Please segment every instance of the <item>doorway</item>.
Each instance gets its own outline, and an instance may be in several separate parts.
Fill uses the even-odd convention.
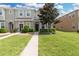
[[[9,32],[13,32],[13,23],[11,22],[9,22]]]
[[[23,28],[23,24],[19,24],[20,32],[21,32]]]
[[[39,24],[35,24],[35,30],[38,31],[39,31]]]

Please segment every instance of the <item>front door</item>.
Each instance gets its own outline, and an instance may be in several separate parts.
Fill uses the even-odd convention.
[[[39,24],[35,24],[35,30],[38,31],[39,31]]]
[[[12,32],[13,32],[13,23],[11,22],[9,22],[9,31]]]
[[[19,24],[20,30],[21,32],[23,28],[23,24]]]

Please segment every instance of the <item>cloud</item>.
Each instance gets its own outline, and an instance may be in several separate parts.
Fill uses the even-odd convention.
[[[9,5],[0,5],[0,7],[12,7]]]
[[[13,8],[29,8],[34,9],[38,9],[42,7],[43,7],[44,3],[21,3],[23,4],[18,4]]]
[[[55,7],[61,10],[62,8],[63,10],[63,5],[56,5]]]
[[[25,6],[33,8],[39,8],[43,7],[44,3],[27,3],[23,5],[25,5]]]
[[[24,7],[20,4],[17,4],[16,7]]]
[[[75,3],[71,5],[73,6],[73,10],[79,9],[79,3]]]
[[[59,15],[60,13],[59,17],[60,17],[73,11],[77,9],[79,9],[79,4],[74,4],[76,3],[72,4],[73,8],[66,10],[64,10],[63,5],[63,4],[58,3],[57,2],[56,7],[59,11]]]
[[[60,13],[59,17],[64,15],[65,13],[66,15],[66,11],[64,11],[63,5],[58,3],[55,4],[55,9],[56,7],[59,11],[59,15]]]

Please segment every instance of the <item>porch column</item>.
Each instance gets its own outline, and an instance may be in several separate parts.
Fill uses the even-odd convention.
[[[39,23],[39,30],[42,29],[42,25],[43,24]]]

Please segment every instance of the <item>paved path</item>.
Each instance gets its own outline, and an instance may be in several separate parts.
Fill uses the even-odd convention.
[[[7,35],[11,33],[0,33],[0,37],[2,35]]]
[[[21,56],[38,56],[38,32],[35,32],[31,39],[25,48],[20,55]]]
[[[1,37],[0,36],[0,40],[11,36],[19,34],[20,33],[11,33],[11,34]]]

